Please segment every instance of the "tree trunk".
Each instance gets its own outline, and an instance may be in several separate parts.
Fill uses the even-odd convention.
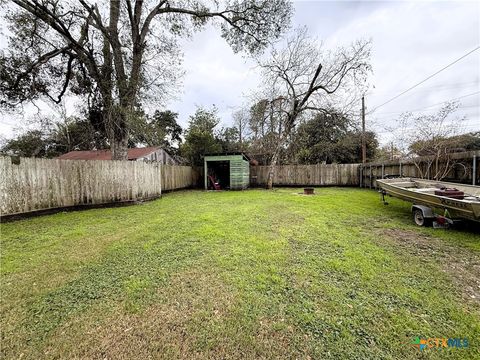
[[[129,139],[126,138],[122,139],[114,139],[111,144],[112,160],[128,160],[128,140]]]
[[[111,140],[111,144],[112,160],[128,160],[128,152],[127,154],[128,146],[128,130],[125,123],[121,121],[122,122],[111,124],[116,127],[113,131],[113,136]]]
[[[275,170],[275,166],[277,165],[280,151],[281,149],[281,143],[279,143],[274,152],[269,167],[269,169],[266,188],[270,191],[273,187],[273,182]]]
[[[273,154],[269,168],[267,183],[267,189],[273,189],[273,182],[275,170],[275,166],[277,165],[280,155],[281,150],[283,145],[287,140],[289,136],[293,126],[294,122],[294,116],[290,115],[289,116],[285,124],[284,130],[283,134],[279,134],[278,142]]]
[[[440,154],[438,150],[437,153],[435,157],[435,179],[436,181],[440,180],[439,177],[439,160]]]
[[[128,146],[128,136],[127,113],[126,109],[121,107],[113,106],[113,109],[110,109],[110,111],[106,111],[105,119],[107,119],[106,124],[109,136],[109,139],[112,156],[112,160],[128,160],[128,156],[127,152]]]

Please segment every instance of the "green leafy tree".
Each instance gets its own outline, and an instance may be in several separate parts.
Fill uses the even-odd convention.
[[[469,151],[480,150],[480,132],[473,132],[464,134],[456,136],[453,140],[456,144],[458,150],[463,151]]]
[[[217,133],[216,138],[222,148],[222,152],[240,151],[241,146],[240,141],[239,129],[235,127],[224,127]]]
[[[49,158],[58,156],[65,153],[76,150],[93,150],[106,148],[108,143],[104,133],[95,129],[88,119],[83,119],[71,117],[62,122],[51,124],[46,120],[43,129],[29,130],[12,139],[6,140],[1,152],[8,155],[26,157],[45,157]]]
[[[310,120],[300,125],[296,131],[294,137],[293,144],[290,149],[290,158],[297,162],[305,164],[328,163],[354,163],[361,162],[361,132],[351,127],[351,121],[345,116],[332,110],[327,113],[319,113]],[[378,144],[375,133],[371,132],[366,132],[367,150],[367,159],[373,159]]]
[[[188,160],[191,165],[202,165],[204,155],[208,153],[222,152],[222,147],[215,135],[214,130],[220,121],[217,114],[217,110],[214,106],[212,109],[206,109],[199,106],[194,115],[190,116],[189,124],[185,136],[185,140],[180,149],[181,155]]]
[[[176,154],[180,145],[182,142],[182,127],[177,123],[178,114],[169,110],[163,111],[156,110],[152,117],[141,113],[140,118],[132,129],[131,136],[131,141],[132,145],[140,144],[146,146],[161,146],[171,154]]]
[[[480,133],[468,133],[459,135],[433,138],[424,140],[418,140],[410,145],[409,149],[417,155],[422,156],[428,156],[434,154],[437,147],[438,148],[443,147],[442,151],[446,153],[479,150],[480,148]]]
[[[49,142],[44,133],[40,130],[30,130],[26,132],[13,139],[7,140],[5,144],[2,147],[1,152],[5,155],[25,157],[45,157],[49,155]]]
[[[108,148],[108,139],[100,123],[93,122],[95,114],[89,113],[90,118],[69,117],[53,123],[47,119],[43,119],[44,126],[39,130],[31,130],[5,141],[1,151],[5,154],[27,157],[55,157],[71,151],[86,150],[96,150]],[[140,118],[130,133],[130,144],[132,148],[138,145],[149,146],[161,146],[174,155],[178,152],[178,146],[181,142],[182,129],[176,121],[178,114],[168,111],[157,111],[150,117],[143,113],[139,113]],[[93,125],[99,125],[99,128]]]
[[[9,25],[9,46],[0,56],[0,104],[14,108],[21,102],[47,99],[59,103],[65,94],[73,93],[84,98],[87,104],[93,103],[100,114],[108,136],[113,159],[127,159],[127,146],[132,122],[136,120],[136,109],[142,102],[165,101],[175,88],[181,73],[178,68],[180,56],[178,39],[187,36],[200,29],[209,21],[216,21],[222,36],[235,52],[259,53],[273,40],[277,39],[288,26],[293,7],[288,0],[229,0],[225,1],[177,0],[111,0],[107,1],[11,0],[2,20]]]
[[[297,158],[298,162],[308,164],[312,164],[324,162],[331,163],[335,155],[335,144],[338,143],[348,130],[350,121],[347,118],[332,111],[331,113],[319,113],[310,120],[299,125],[294,136],[293,147],[293,158]]]
[[[358,130],[347,132],[343,138],[334,146],[334,154],[332,162],[341,163],[362,163],[362,132]],[[365,137],[367,153],[367,161],[372,161],[375,157],[376,151],[378,147],[378,141],[376,138],[376,132],[366,131],[365,133]]]
[[[72,151],[79,150],[94,150],[103,149],[108,147],[108,142],[104,131],[95,128],[89,120],[75,117],[70,117],[64,122],[55,123],[52,128],[46,128],[46,141],[48,142],[51,149],[50,155],[55,156]]]

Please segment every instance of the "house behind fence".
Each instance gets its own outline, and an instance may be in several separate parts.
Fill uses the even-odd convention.
[[[127,157],[129,161],[144,161],[157,162],[166,165],[179,165],[177,160],[161,147],[157,146],[152,147],[138,148],[131,148],[127,149]],[[112,158],[111,150],[107,149],[101,150],[72,151],[57,157],[57,159],[66,160],[111,160]]]

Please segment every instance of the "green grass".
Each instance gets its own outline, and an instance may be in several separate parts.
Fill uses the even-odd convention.
[[[136,206],[63,213],[1,224],[1,349],[3,358],[231,358],[235,359],[286,358],[362,359],[369,358],[401,359],[416,358],[480,358],[480,236],[471,230],[438,230],[414,227],[408,204],[394,199],[383,207],[376,192],[358,189],[322,188],[312,197],[298,195],[299,189],[253,190],[238,192],[212,192],[186,191],[167,194],[162,199]],[[439,338],[468,338],[469,348],[416,350],[411,344],[416,336]]]

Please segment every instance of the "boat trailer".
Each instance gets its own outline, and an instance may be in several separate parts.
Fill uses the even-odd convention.
[[[416,204],[412,204],[411,209],[413,219],[416,225],[421,226],[428,227],[432,226],[435,228],[448,228],[460,222],[460,220],[454,220],[450,218],[450,215],[447,209],[444,210],[444,215],[436,214],[432,208],[424,205]],[[381,189],[378,191],[381,195],[381,200],[384,205],[389,205],[385,198],[385,194],[391,196],[385,190]]]

